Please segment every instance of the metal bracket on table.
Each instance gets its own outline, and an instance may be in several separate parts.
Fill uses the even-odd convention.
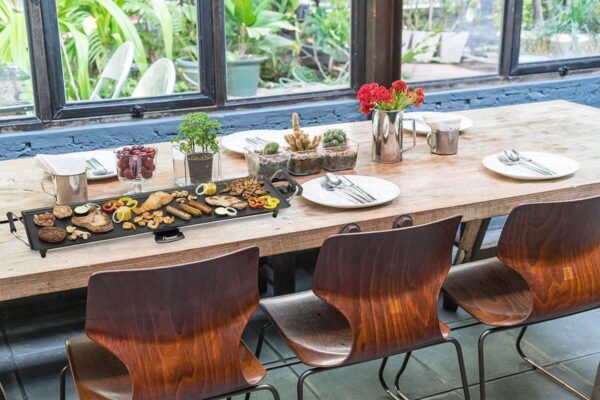
[[[156,244],[162,244],[169,243],[181,240],[185,238],[184,234],[177,228],[171,229],[154,232]]]
[[[290,202],[297,196],[302,195],[302,187],[295,179],[291,177],[287,171],[280,169],[275,172],[268,180],[273,183],[276,179],[282,179],[290,183],[294,190],[294,191],[286,201]],[[276,214],[273,215],[276,216]]]
[[[23,243],[29,248],[31,248],[28,242],[18,235],[17,234],[17,229],[14,221],[18,221],[22,223],[24,222],[18,218],[13,212],[7,212],[7,220],[9,225],[10,233],[16,238]],[[40,253],[43,259],[46,255],[46,250],[40,250]]]

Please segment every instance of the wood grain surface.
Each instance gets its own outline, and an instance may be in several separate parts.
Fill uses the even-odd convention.
[[[320,252],[313,281],[313,290],[316,295],[340,311],[350,324],[353,336],[352,348],[344,363],[354,363],[378,359],[442,341],[449,332],[438,320],[438,300],[442,285],[451,266],[451,256],[454,238],[462,217],[458,216],[425,225],[387,231],[337,235],[326,240]]]
[[[104,269],[149,267],[182,263],[207,258],[252,245],[259,246],[261,257],[317,247],[347,223],[358,223],[363,231],[388,229],[400,214],[410,215],[416,225],[455,215],[462,215],[465,222],[509,213],[512,208],[522,203],[551,200],[576,199],[600,194],[600,136],[596,133],[600,122],[600,110],[563,101],[539,103],[459,112],[473,119],[475,125],[460,137],[458,154],[454,156],[431,155],[424,138],[419,136],[416,148],[406,153],[403,163],[394,165],[373,164],[370,160],[370,122],[336,125],[347,130],[350,138],[360,143],[357,168],[349,173],[382,177],[396,183],[402,194],[390,204],[370,209],[343,211],[315,205],[300,197],[277,218],[263,217],[183,229],[187,239],[165,245],[155,245],[152,235],[142,235],[122,240],[85,245],[66,250],[50,251],[45,260],[11,236],[5,223],[0,226],[0,257],[3,261],[0,270],[0,300],[15,298],[86,286],[90,274]],[[573,176],[551,181],[526,182],[509,179],[486,170],[481,162],[484,157],[507,148],[553,152],[572,158],[581,164],[581,169]],[[4,216],[6,212],[51,205],[53,199],[39,191],[39,181],[42,174],[33,164],[32,158],[0,162],[0,217]],[[169,144],[159,144],[158,175],[146,187],[151,190],[173,186]],[[90,197],[95,198],[122,195],[129,187],[114,181],[90,183]],[[239,176],[246,174],[245,160],[236,155],[223,152],[223,178]],[[312,133],[321,133],[327,127],[305,128]]]
[[[208,398],[257,384],[267,374],[260,363],[240,341],[245,326],[258,305],[259,297],[256,279],[258,272],[258,248],[249,248],[226,256],[185,265],[144,270],[102,272],[92,276],[89,285],[86,315],[86,334],[116,356],[125,364],[131,378],[134,399],[144,400],[191,399]]]

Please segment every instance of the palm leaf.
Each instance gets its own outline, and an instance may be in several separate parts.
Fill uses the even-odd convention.
[[[126,14],[122,11],[120,7],[111,0],[95,0],[97,3],[108,11],[112,17],[127,41],[131,41],[134,46],[134,58],[139,69],[143,73],[147,68],[147,62],[146,53],[140,37],[135,27]]]
[[[171,14],[164,0],[152,0],[151,2],[154,13],[160,24],[164,43],[165,51],[165,56],[170,59],[174,58],[173,57],[173,22]]]

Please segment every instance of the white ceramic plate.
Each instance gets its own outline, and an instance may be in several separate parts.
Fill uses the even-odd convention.
[[[383,179],[369,176],[349,175],[345,175],[347,179],[357,185],[377,199],[377,201],[366,204],[357,204],[347,199],[336,191],[328,191],[322,188],[320,183],[324,176],[308,181],[302,185],[303,192],[301,196],[310,201],[321,205],[335,208],[348,209],[365,208],[379,205],[390,202],[400,195],[400,189],[393,183]]]
[[[114,153],[111,151],[94,151],[90,152],[85,152],[86,160],[93,158],[97,159],[109,172],[113,172],[106,175],[101,175],[97,176],[92,174],[92,171],[87,170],[86,174],[88,180],[100,180],[105,179],[112,178],[116,177],[116,163]]]
[[[221,142],[224,148],[237,154],[244,155],[245,151],[244,149],[253,145],[246,141],[246,138],[253,138],[257,137],[265,140],[279,143],[281,147],[285,147],[286,143],[284,137],[286,131],[276,130],[251,130],[245,131],[238,132],[224,136]]]
[[[517,165],[509,166],[502,163],[498,160],[498,153],[487,157],[482,161],[485,167],[499,174],[516,179],[523,180],[549,180],[564,177],[575,173],[580,167],[579,163],[571,159],[559,155],[547,153],[524,151],[518,151],[522,154],[556,172],[556,175],[546,176],[530,170],[526,167]]]
[[[417,134],[422,134],[427,135],[430,131],[429,126],[424,122],[423,117],[425,116],[433,118],[435,117],[456,118],[461,118],[461,122],[460,129],[461,132],[473,126],[474,122],[470,118],[457,114],[452,113],[432,112],[410,112],[404,114],[404,118],[412,118],[417,119],[416,126]],[[411,131],[412,127],[412,121],[403,121],[403,129]]]

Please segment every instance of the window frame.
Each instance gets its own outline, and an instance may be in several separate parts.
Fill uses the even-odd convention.
[[[596,68],[600,68],[600,54],[588,57],[581,57],[529,63],[524,64],[519,62],[521,37],[523,8],[524,4],[523,0],[506,0],[506,4],[511,3],[511,7],[515,10],[513,18],[505,13],[504,18],[504,22],[512,23],[512,29],[505,32],[506,45],[511,48],[504,48],[502,54],[510,55],[510,59],[504,60],[507,65],[503,65],[505,76],[515,76],[555,72],[562,76],[573,70]],[[505,4],[505,11],[508,7]]]
[[[24,2],[27,23],[34,94],[35,116],[0,120],[0,132],[7,131],[42,129],[51,126],[69,126],[84,118],[90,118],[97,122],[123,120],[134,116],[134,107],[139,106],[144,115],[161,116],[178,115],[193,109],[206,110],[223,110],[241,107],[256,107],[273,104],[287,104],[304,100],[316,101],[352,95],[365,80],[366,42],[365,35],[367,0],[352,0],[352,17],[351,82],[350,87],[343,89],[257,97],[242,99],[228,100],[226,92],[226,53],[224,27],[224,0],[197,0],[198,24],[198,43],[201,54],[212,54],[214,57],[202,57],[199,64],[203,92],[177,94],[151,98],[104,100],[90,102],[86,101],[70,103],[66,101],[60,46],[60,35],[57,16],[56,0],[29,0]]]

